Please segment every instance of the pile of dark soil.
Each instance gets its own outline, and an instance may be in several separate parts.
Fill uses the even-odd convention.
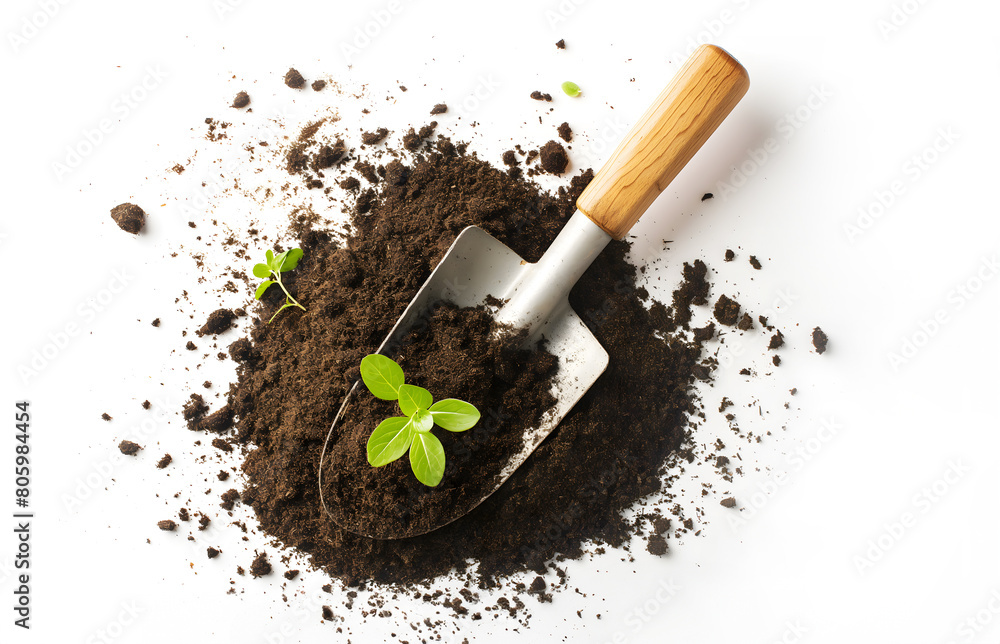
[[[240,441],[251,447],[242,466],[249,483],[242,496],[254,509],[265,532],[311,555],[313,563],[352,585],[369,580],[384,582],[421,582],[476,565],[481,583],[529,569],[542,573],[553,557],[582,557],[586,541],[623,546],[643,525],[621,515],[638,500],[661,490],[666,463],[679,453],[688,431],[687,417],[697,411],[692,390],[696,373],[707,376],[711,368],[700,363],[704,336],[692,342],[673,319],[679,311],[658,305],[647,311],[645,290],[636,286],[637,269],[626,261],[627,243],[613,242],[589,269],[571,295],[571,303],[611,356],[608,370],[553,433],[499,491],[466,517],[426,536],[396,541],[371,540],[339,528],[323,516],[316,481],[323,439],[364,355],[373,353],[457,234],[468,225],[478,224],[532,262],[537,260],[575,209],[575,200],[593,175],[584,172],[556,195],[545,194],[534,184],[502,172],[440,137],[436,145],[396,174],[397,180],[381,182],[372,198],[352,215],[353,232],[344,242],[312,227],[304,216],[294,227],[305,256],[284,282],[308,311],[287,313],[265,324],[281,301],[277,288],[267,292],[250,335],[250,347],[242,347],[238,381],[228,393]],[[415,371],[405,366],[414,381],[449,387],[431,368]],[[497,410],[499,426],[513,421],[518,411],[510,401]],[[345,431],[363,435],[368,429],[356,420]],[[486,457],[476,451],[468,461],[477,463]]]

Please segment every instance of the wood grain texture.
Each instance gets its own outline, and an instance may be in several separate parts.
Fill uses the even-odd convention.
[[[724,50],[713,45],[703,45],[696,50],[671,82],[631,130],[578,199],[576,207],[615,239],[623,238],[655,199],[662,192],[733,109],[749,89],[749,78],[745,68]]]

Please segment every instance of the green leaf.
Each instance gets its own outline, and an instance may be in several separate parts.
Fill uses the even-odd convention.
[[[274,256],[270,263],[270,268],[276,272],[280,272],[280,268],[287,255],[287,251]]]
[[[271,280],[266,280],[260,284],[256,290],[255,295],[255,299],[260,300],[266,290],[270,286],[275,283]]]
[[[419,409],[427,410],[433,402],[433,396],[428,390],[417,386],[404,384],[399,387],[398,393],[399,395],[399,405],[403,414],[407,416],[411,416]]]
[[[266,258],[266,262],[269,266],[271,265],[274,258],[274,254],[272,250],[268,249],[265,254]]]
[[[434,422],[430,412],[425,409],[417,409],[410,418],[415,431],[422,432],[430,432],[433,427]]]
[[[440,441],[431,433],[414,432],[409,452],[411,467],[417,479],[425,485],[432,487],[437,486],[442,479],[445,468],[445,456],[443,447]]]
[[[392,417],[381,422],[371,435],[367,444],[367,455],[369,463],[375,467],[381,467],[402,457],[410,447],[414,432],[409,418],[399,417]]]
[[[267,264],[259,263],[255,264],[252,271],[255,277],[262,278],[267,278],[271,275],[271,270]]]
[[[280,272],[285,272],[295,269],[303,255],[303,250],[296,248],[290,250],[283,254],[284,256],[283,263],[279,263]]]
[[[361,362],[360,370],[363,381],[372,394],[383,400],[398,400],[398,390],[404,382],[404,375],[400,366],[394,361],[379,354],[372,354],[365,357]]]
[[[580,87],[576,83],[569,81],[565,81],[561,86],[562,90],[570,97],[575,97],[579,96],[582,92]]]
[[[445,399],[433,404],[429,409],[435,423],[448,431],[457,432],[468,430],[478,422],[481,416],[480,412],[471,404],[457,399]]]

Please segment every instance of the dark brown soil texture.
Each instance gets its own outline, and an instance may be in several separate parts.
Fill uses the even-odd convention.
[[[714,314],[717,321],[726,326],[734,326],[739,322],[740,318],[741,305],[737,302],[725,295],[721,295],[714,307]]]
[[[362,142],[367,145],[373,145],[379,143],[387,137],[389,133],[388,129],[383,127],[371,132],[366,132],[362,134]]]
[[[243,108],[248,106],[251,102],[248,93],[244,91],[240,91],[235,97],[232,104],[232,107],[237,108]]]
[[[828,338],[825,332],[820,327],[815,327],[812,333],[812,342],[815,349],[818,354],[822,354],[827,350],[828,342]]]
[[[177,526],[176,522],[169,520],[162,520],[157,523],[158,528],[164,531],[175,531]]]
[[[321,91],[327,86],[327,82],[323,80],[316,80],[310,85],[314,91]]]
[[[454,433],[437,428],[432,432],[442,442],[446,456],[446,471],[440,484],[432,489],[416,481],[407,456],[383,467],[373,468],[367,463],[366,442],[377,425],[386,418],[400,415],[396,401],[379,401],[361,386],[330,440],[331,446],[325,462],[323,483],[326,505],[341,526],[368,535],[391,535],[421,533],[450,520],[458,509],[466,509],[484,497],[498,484],[501,470],[523,446],[523,431],[538,426],[542,415],[556,402],[550,393],[551,379],[558,368],[558,359],[544,350],[532,351],[520,348],[520,337],[494,341],[492,316],[485,308],[461,309],[443,302],[421,328],[411,331],[397,350],[389,353],[410,376],[406,381],[425,388],[438,398],[459,398],[473,404],[484,416],[477,425],[466,432]]]
[[[560,39],[556,44],[557,49],[564,50],[566,47],[565,41],[564,39]]]
[[[540,149],[541,164],[543,169],[547,172],[553,174],[561,174],[565,171],[568,164],[568,156],[564,147],[558,142],[553,140],[546,143]]]
[[[552,97],[550,94],[546,93],[536,90],[531,93],[530,96],[533,99],[541,101],[550,102],[552,101]]]
[[[434,106],[430,111],[430,115],[437,115],[447,113],[448,109],[447,105],[443,103],[439,103]]]
[[[557,129],[558,134],[563,140],[567,142],[571,142],[573,137],[573,133],[571,128],[567,122],[563,122]]]
[[[249,569],[253,577],[259,577],[267,575],[272,572],[272,567],[268,560],[266,553],[262,552],[256,556]]]
[[[144,226],[145,220],[145,212],[138,206],[131,203],[124,203],[115,207],[110,211],[112,218],[119,227],[124,231],[133,234],[138,234]]]
[[[126,440],[123,440],[119,445],[119,449],[122,454],[131,456],[135,456],[139,451],[143,449],[141,446],[134,442]]]
[[[219,334],[229,329],[237,315],[232,310],[223,308],[217,310],[210,314],[206,322],[198,331],[198,336],[203,336],[209,334]]]
[[[300,89],[305,86],[306,82],[300,72],[293,68],[290,68],[284,77],[284,83],[289,87],[295,89]]]
[[[353,234],[344,240],[299,222],[292,227],[305,254],[297,269],[283,276],[288,289],[309,311],[266,322],[283,300],[277,288],[265,294],[250,330],[251,349],[238,368],[238,382],[230,388],[229,403],[236,415],[237,440],[250,447],[242,466],[248,482],[242,500],[253,508],[263,529],[282,543],[310,554],[314,564],[351,585],[370,580],[405,583],[427,580],[477,564],[479,577],[490,586],[496,578],[531,569],[539,571],[554,557],[580,558],[588,541],[620,547],[636,532],[636,524],[621,514],[636,501],[661,490],[665,464],[689,434],[687,417],[697,411],[692,386],[703,348],[669,332],[674,322],[666,313],[654,317],[645,305],[646,291],[636,286],[637,269],[626,261],[627,242],[611,242],[571,293],[571,304],[610,354],[610,367],[541,446],[498,491],[463,519],[424,536],[394,541],[373,540],[339,529],[322,514],[316,478],[322,443],[363,356],[374,352],[458,233],[469,224],[481,226],[530,261],[537,261],[575,209],[575,201],[593,175],[585,172],[555,196],[461,152],[465,148],[441,139],[409,165],[401,184],[378,183],[363,213],[358,206],[352,217]]]

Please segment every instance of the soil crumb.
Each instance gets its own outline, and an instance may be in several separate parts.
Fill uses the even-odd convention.
[[[825,332],[819,327],[815,327],[812,333],[812,342],[817,354],[822,354],[827,350],[828,342],[828,338]]]
[[[437,115],[446,113],[448,110],[448,106],[443,103],[439,103],[434,106],[430,111],[430,115]]]
[[[289,87],[295,89],[300,89],[305,86],[306,81],[299,71],[291,67],[286,73],[284,77],[284,83]]]
[[[252,576],[256,578],[270,574],[272,571],[272,567],[265,552],[260,552],[253,561],[249,569]]]
[[[571,142],[573,137],[573,132],[567,121],[558,126],[557,132],[561,139],[567,142]]]
[[[537,90],[530,93],[530,98],[540,101],[548,102],[552,102],[552,97],[550,94],[546,93]]]
[[[126,440],[122,440],[119,445],[119,449],[122,454],[130,456],[135,456],[139,451],[143,449],[141,446],[134,442]]]
[[[246,91],[241,91],[236,94],[231,107],[241,109],[246,107],[251,103],[249,95]]]
[[[198,335],[202,336],[210,334],[219,334],[231,328],[233,320],[236,318],[235,312],[229,309],[222,308],[217,310],[210,314],[206,322],[198,331]]]
[[[725,295],[721,295],[714,307],[714,315],[716,320],[720,323],[727,326],[735,326],[740,320],[740,315],[741,307],[739,303]]]
[[[540,148],[541,165],[544,170],[551,174],[561,174],[565,171],[568,164],[568,156],[564,147],[558,142],[553,140],[548,142]]]
[[[134,204],[125,202],[115,207],[111,210],[111,216],[115,223],[124,231],[133,234],[138,234],[144,227],[146,215],[144,211],[138,206]]]

